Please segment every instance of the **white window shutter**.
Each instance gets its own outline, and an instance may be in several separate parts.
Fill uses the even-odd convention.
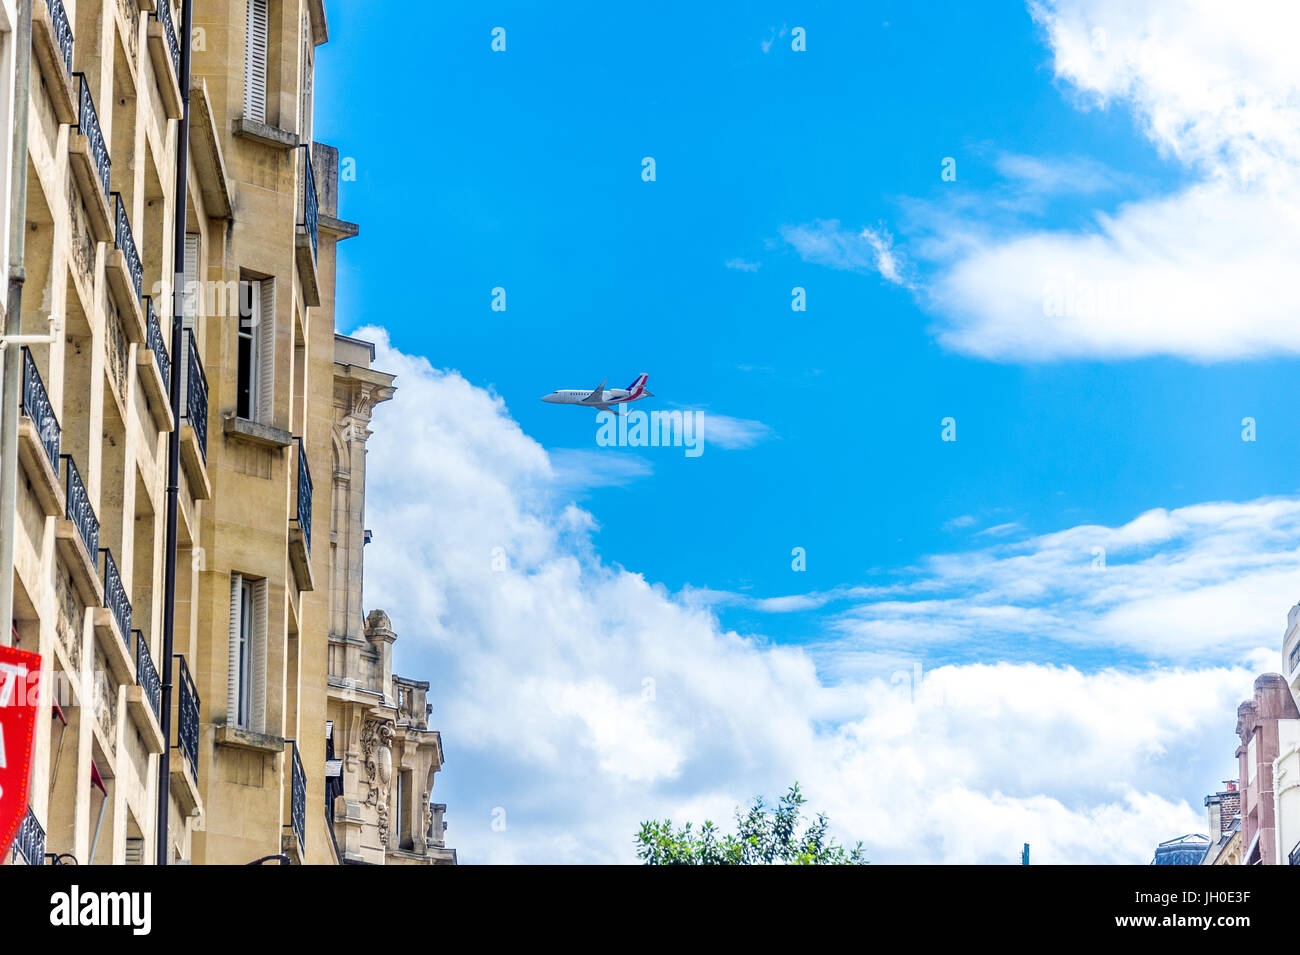
[[[229,621],[227,723],[231,725],[239,725],[240,671],[240,644],[242,575],[232,572],[231,577],[229,604]]]
[[[244,114],[246,119],[261,123],[266,122],[269,23],[268,0],[247,0]]]
[[[194,328],[198,314],[201,289],[199,282],[199,268],[200,238],[198,234],[186,233],[185,238],[183,308],[182,313],[184,317],[183,328]]]
[[[260,282],[260,320],[257,331],[258,340],[257,397],[256,420],[261,424],[272,425],[274,420],[275,351],[275,319],[276,309],[275,280],[267,279]]]
[[[250,727],[254,732],[263,733],[266,729],[266,686],[268,611],[268,583],[265,578],[253,583],[252,619],[252,655],[250,669],[251,697],[250,714]]]

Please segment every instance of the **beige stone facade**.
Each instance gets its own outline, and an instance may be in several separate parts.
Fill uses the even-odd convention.
[[[0,639],[39,653],[51,689],[37,717],[30,824],[44,833],[44,861],[153,862],[159,755],[171,747],[168,858],[175,863],[240,864],[277,854],[299,863],[454,860],[424,807],[442,758],[438,733],[428,730],[422,685],[391,677],[391,640],[361,623],[361,537],[351,533],[364,501],[364,446],[369,407],[393,382],[361,361],[336,364],[334,296],[336,244],[359,230],[338,216],[337,151],[312,140],[314,55],[328,33],[321,0],[194,0],[186,258],[173,262],[174,182],[182,97],[178,82],[180,0],[35,0],[23,333],[54,335],[25,349],[19,489],[16,528],[14,623]],[[179,428],[181,455],[171,740],[163,740],[159,712],[168,438]],[[173,285],[185,290],[183,353],[170,356]],[[166,392],[171,375],[181,376],[182,412],[174,421]],[[327,777],[327,745],[339,749],[343,775]],[[347,534],[336,540],[339,495],[346,499]],[[361,744],[371,719],[387,749]],[[331,667],[336,646],[356,651],[336,673]],[[340,781],[346,796],[327,801],[327,779]],[[340,381],[352,397],[346,415],[338,407]]]
[[[443,753],[440,734],[429,728],[428,683],[401,678],[393,673],[392,651],[396,636],[387,615],[376,609],[363,617],[364,550],[370,535],[365,529],[365,457],[372,408],[393,395],[393,377],[370,368],[373,350],[369,344],[337,335],[334,390],[333,475],[330,532],[329,728],[327,782],[327,810],[341,859],[348,864],[455,864],[457,854],[445,845],[443,805],[432,802],[435,774],[442,769]]]

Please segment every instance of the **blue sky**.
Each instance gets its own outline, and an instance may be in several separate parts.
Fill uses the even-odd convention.
[[[1216,750],[1182,755],[1201,772],[1163,785],[1133,782],[1177,807],[1159,818],[1185,822],[1199,792],[1231,769],[1232,701],[1250,687],[1243,670],[1276,651],[1286,610],[1298,594],[1284,516],[1250,502],[1291,499],[1300,432],[1294,413],[1295,334],[1291,306],[1218,244],[1265,245],[1277,223],[1252,215],[1295,199],[1295,143],[1268,118],[1295,110],[1272,76],[1238,76],[1242,100],[1260,107],[1244,134],[1214,98],[1215,68],[1230,74],[1259,55],[1240,34],[1227,30],[1221,60],[1199,64],[1196,30],[1226,32],[1204,9],[1175,29],[1156,4],[417,5],[399,17],[375,17],[367,4],[329,4],[331,41],[319,51],[316,134],[356,161],[357,180],[341,184],[341,215],[361,223],[361,236],[340,246],[339,329],[382,327],[393,362],[420,356],[500,400],[487,420],[466,418],[439,434],[481,462],[468,420],[506,422],[544,450],[553,470],[578,471],[555,482],[548,506],[532,515],[554,529],[555,553],[572,555],[606,584],[611,572],[643,576],[659,599],[710,620],[710,637],[736,633],[752,648],[799,647],[827,691],[917,666],[1070,668],[1108,680],[1199,673],[1223,696],[1199,730]],[[614,387],[648,371],[654,394],[642,407],[703,409],[706,453],[689,459],[679,449],[597,449],[591,412],[537,400],[555,388]],[[450,753],[463,744],[473,755],[458,779],[449,765],[440,785],[484,813],[493,803],[481,777],[526,776],[489,743],[492,734],[466,716],[458,739],[444,727]],[[1057,322],[1035,305],[1064,273],[1131,292],[1118,317]],[[689,772],[689,754],[661,782],[684,811],[721,804],[788,781],[739,772],[704,785]],[[414,609],[400,623],[399,662],[440,668],[448,648]],[[1161,616],[1150,607],[1185,607],[1201,635],[1170,643],[1153,636]],[[1192,516],[1135,545],[1122,529],[1152,509]],[[709,445],[710,414],[748,421],[749,447]],[[1029,784],[1019,798],[1054,797],[1086,813],[1099,797]],[[1221,587],[1232,592],[1208,614],[1177,602]],[[369,594],[397,594],[370,550]],[[1151,44],[1184,68],[1143,75]],[[1042,575],[1041,584],[1017,593],[1018,554]],[[440,372],[429,372],[425,394],[464,397]],[[996,604],[998,620],[972,621],[957,607]],[[532,850],[475,851],[486,859],[536,858]],[[1111,576],[1093,574],[1094,546],[1106,546]],[[1193,568],[1158,593],[1161,567]],[[1016,793],[1003,779],[970,786],[984,794]],[[434,677],[456,721],[452,676]],[[449,415],[445,408],[406,403],[407,415]],[[792,287],[807,289],[808,311],[790,310]],[[1194,508],[1227,501],[1239,509],[1206,517]],[[791,548],[807,549],[807,572],[791,571]],[[492,27],[505,27],[507,51],[490,50]],[[941,442],[941,419],[956,419],[957,441]],[[642,157],[655,157],[657,181],[641,181]],[[509,308],[490,310],[492,288],[504,287]],[[804,28],[807,50],[791,50],[791,28]],[[844,730],[845,713],[809,715]],[[1242,418],[1256,421],[1256,441],[1242,441]],[[575,582],[575,594],[593,599],[591,576]],[[956,160],[956,181],[943,182],[945,157]],[[801,595],[793,610],[763,599]],[[1259,568],[1249,555],[1267,551],[1277,558]],[[443,498],[470,514],[482,503]],[[458,585],[431,570],[429,587]],[[1272,590],[1230,586],[1265,579]]]

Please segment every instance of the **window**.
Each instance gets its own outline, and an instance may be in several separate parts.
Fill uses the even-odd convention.
[[[266,123],[269,23],[268,0],[247,0],[245,66],[244,119],[260,123]]]
[[[1247,756],[1248,784],[1254,782],[1257,770],[1257,745],[1258,731],[1249,739],[1247,750]]]
[[[227,720],[230,724],[257,732],[265,732],[265,703],[267,624],[267,581],[263,579],[250,579],[232,573],[230,595]]]
[[[400,771],[398,776],[397,799],[397,832],[399,849],[413,850],[413,841],[411,825],[412,805],[412,771]]]
[[[199,304],[202,291],[199,280],[200,235],[191,233],[185,234],[184,283],[182,303],[183,327],[194,328],[199,311]]]
[[[240,283],[240,321],[238,327],[238,373],[236,399],[236,416],[268,425],[273,423],[274,401],[275,291],[275,283],[271,278]]]

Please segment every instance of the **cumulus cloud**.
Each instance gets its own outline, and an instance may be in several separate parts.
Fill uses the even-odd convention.
[[[1183,166],[1196,181],[1176,192],[1128,201],[1109,213],[1100,209],[1084,228],[988,230],[976,222],[950,229],[948,248],[955,251],[927,287],[927,305],[942,318],[939,339],[953,350],[991,359],[1040,360],[1168,355],[1204,362],[1300,352],[1300,289],[1289,279],[1294,267],[1288,252],[1300,241],[1300,72],[1291,41],[1300,29],[1300,8],[1287,0],[1234,4],[1205,0],[1172,6],[1157,0],[1044,0],[1028,5],[1052,49],[1055,74],[1080,108],[1126,108],[1158,151]],[[1051,165],[1017,160],[1002,163],[1003,173],[1028,177],[1030,190],[1056,179]]]
[[[450,837],[465,862],[630,862],[638,821],[652,817],[729,820],[732,808],[759,793],[773,796],[797,778],[843,839],[863,840],[876,862],[1011,862],[1027,840],[1041,862],[1144,862],[1156,841],[1199,828],[1199,789],[1229,767],[1232,709],[1250,690],[1251,672],[1240,668],[1083,670],[1026,663],[948,665],[922,673],[911,665],[836,677],[821,663],[821,651],[740,635],[721,626],[708,601],[675,594],[595,552],[596,518],[557,483],[555,462],[511,418],[501,399],[390,345],[381,328],[357,332],[379,343],[376,366],[398,375],[396,399],[377,408],[369,459],[368,520],[380,542],[367,549],[366,607],[383,606],[396,621],[398,671],[430,680],[434,724],[442,731],[447,761],[434,797],[449,804]],[[1239,547],[1288,507],[1258,503],[1254,512],[1213,505],[1204,511],[1157,514],[1113,530],[1082,529],[1042,538],[1040,546],[1073,560],[1090,540],[1103,539],[1116,551],[1164,548],[1185,524],[1233,523]],[[1110,601],[1109,615],[1155,613],[1153,581]],[[988,557],[956,557],[950,571],[971,586],[988,578]],[[1011,600],[1015,554],[992,578]],[[1168,559],[1170,590],[1193,577],[1175,556]],[[1275,607],[1276,594],[1238,593],[1236,597]],[[1281,545],[1266,533],[1260,541],[1263,561]],[[1186,618],[1161,624],[1196,630]],[[1043,586],[1039,572],[1025,586]]]

